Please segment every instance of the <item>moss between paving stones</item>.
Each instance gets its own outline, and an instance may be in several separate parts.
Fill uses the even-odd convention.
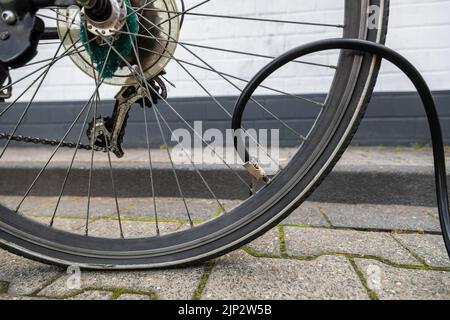
[[[157,294],[151,291],[144,291],[136,290],[121,288],[108,288],[92,287],[88,287],[88,288],[77,290],[71,293],[65,295],[59,296],[37,296],[40,298],[47,298],[51,299],[64,300],[74,298],[77,296],[86,292],[95,291],[105,291],[113,293],[110,300],[117,300],[121,295],[128,294],[143,295],[148,296],[150,300],[157,300]]]
[[[280,260],[287,259],[305,261],[313,261],[323,256],[341,256],[346,257],[349,261],[367,292],[370,298],[374,300],[378,299],[377,293],[367,287],[367,280],[362,272],[356,264],[354,259],[359,259],[376,260],[389,266],[401,269],[433,271],[443,271],[450,272],[450,267],[436,267],[424,265],[407,265],[399,264],[377,256],[364,256],[360,255],[335,252],[325,252],[312,256],[285,256],[261,253],[253,249],[244,246],[243,251],[252,256],[257,258],[280,259]],[[124,294],[130,294],[145,295],[154,300],[158,299],[156,293],[152,292],[126,289],[122,288],[104,288],[91,287],[76,291],[66,295],[57,297],[51,297],[31,295],[36,297],[45,298],[56,299],[60,300],[73,298],[87,291],[108,291],[113,293],[111,300],[115,300]],[[204,272],[201,278],[197,289],[192,299],[197,300],[201,299],[203,293],[212,271],[216,263],[216,260],[211,260],[205,265]],[[6,293],[8,289],[9,283],[0,280],[0,293]]]
[[[258,258],[281,259],[290,259],[304,261],[313,261],[323,256],[343,256],[349,258],[358,259],[362,259],[375,260],[395,268],[415,270],[436,271],[450,271],[450,267],[440,267],[424,265],[404,264],[400,264],[381,257],[370,255],[365,255],[353,254],[342,252],[322,252],[315,255],[307,256],[296,256],[288,255],[284,256],[278,255],[280,256],[275,255],[262,253],[255,250],[247,247],[243,247],[242,249],[249,254],[253,256]]]
[[[401,269],[450,272],[450,267],[437,267],[428,265],[411,249],[404,244],[393,237],[398,243],[415,257],[420,262],[424,265],[404,264],[400,264],[381,257],[376,256],[352,254],[341,252],[324,252],[311,256],[292,256],[287,253],[286,246],[286,241],[284,229],[284,225],[279,225],[277,228],[279,236],[280,255],[261,253],[254,249],[247,247],[241,249],[248,254],[257,258],[280,259],[288,259],[304,261],[313,261],[323,256],[343,256],[347,258],[358,276],[362,284],[366,290],[370,298],[374,300],[378,299],[377,294],[367,286],[367,280],[362,272],[356,264],[354,259],[362,259],[375,260],[392,267]],[[145,295],[152,299],[157,299],[156,293],[152,292],[137,291],[120,288],[86,288],[61,297],[46,297],[49,298],[66,299],[75,297],[80,294],[87,291],[108,291],[113,293],[111,300],[117,299],[124,294],[134,294]],[[196,301],[200,299],[208,281],[216,262],[215,260],[211,260],[205,265],[204,272],[201,278],[197,289],[193,297]],[[9,283],[0,280],[0,293],[6,293],[8,289]],[[123,218],[128,221],[132,221],[155,222],[155,219],[137,218]],[[388,231],[384,230],[385,233],[417,233],[417,231],[413,232],[404,232],[396,230],[392,231]],[[174,220],[168,219],[160,222],[184,222],[186,221]],[[294,227],[306,228],[312,226],[292,225],[288,225]],[[100,220],[113,220],[113,218],[108,217],[100,218]],[[320,227],[324,229],[343,229],[332,227]],[[346,228],[351,230],[360,231],[353,228]]]
[[[120,288],[118,288],[112,290],[113,295],[111,298],[111,300],[117,300],[121,296],[126,294],[137,295],[143,295],[148,296],[150,300],[157,300],[157,296],[156,293],[137,290],[132,290]]]
[[[194,295],[193,299],[196,300],[200,300],[203,292],[209,279],[211,273],[216,263],[216,261],[214,260],[210,260],[206,265],[204,269],[204,272],[201,279],[200,280],[198,287]]]
[[[8,293],[9,286],[9,282],[4,281],[0,281],[0,294],[4,294]]]
[[[284,256],[282,257],[289,255],[287,254],[286,239],[284,229],[284,227],[280,225],[276,227],[277,228],[279,236],[279,243],[281,256]]]
[[[371,300],[379,300],[379,298],[375,291],[372,290],[368,287],[367,280],[362,272],[355,262],[353,258],[348,258],[349,261],[356,273],[361,283],[366,290],[368,295]]]
[[[333,226],[331,221],[328,216],[327,216],[324,208],[319,207],[319,211],[322,216],[331,228],[331,226]]]
[[[366,278],[353,259],[360,259],[375,260],[390,266],[401,269],[417,270],[432,271],[446,271],[450,272],[450,268],[444,267],[435,267],[424,265],[404,265],[396,263],[380,257],[372,256],[362,256],[354,254],[341,253],[337,252],[323,252],[317,255],[313,256],[291,256],[287,255],[283,256],[269,255],[258,252],[256,250],[245,247],[244,251],[253,256],[257,258],[282,259],[288,259],[304,261],[313,261],[323,256],[342,256],[346,257],[349,261],[367,292],[368,296],[373,300],[378,300],[378,297],[376,293],[368,287]]]
[[[280,224],[284,227],[303,228],[319,229],[336,230],[343,230],[352,231],[371,232],[386,233],[399,234],[410,234],[427,235],[425,234],[434,235],[442,235],[442,233],[434,231],[414,230],[390,229],[365,228],[357,227],[353,227],[331,226],[319,226],[300,224],[286,224]]]
[[[416,252],[408,247],[400,240],[395,237],[391,234],[391,237],[402,247],[407,251],[417,260],[421,263],[426,266],[428,266],[428,265],[425,260],[420,257]]]

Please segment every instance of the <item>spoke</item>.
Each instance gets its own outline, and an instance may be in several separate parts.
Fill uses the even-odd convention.
[[[192,165],[203,182],[208,190],[214,198],[222,210],[226,212],[225,210],[212,189],[206,180],[203,176],[198,168],[195,164],[191,157],[184,148],[184,147],[181,146],[183,151],[189,159]],[[130,37],[130,38],[135,56],[137,58],[138,62],[142,75],[143,77],[144,75],[141,64],[139,58],[137,47],[137,43],[134,43],[134,42],[131,36]],[[153,107],[163,121],[170,132],[172,136],[173,135],[173,131],[167,122],[164,117],[159,111],[159,110],[155,104],[153,104]],[[149,94],[150,93],[147,88],[147,94]],[[149,96],[151,100],[151,95],[149,95]],[[147,83],[146,86],[148,87]]]
[[[195,78],[189,70],[175,59],[175,60],[186,73],[193,79],[210,98],[214,101],[217,106],[221,109],[231,118],[233,117],[229,111],[203,86],[197,78]],[[249,134],[249,138],[253,140],[265,153],[278,168],[280,167],[278,162],[270,156],[267,150],[262,147],[256,139]],[[215,69],[196,54],[189,49],[182,45],[182,47],[207,66],[212,69],[215,70]],[[156,40],[158,44],[162,47],[162,49],[166,52],[173,58],[173,54],[164,48],[164,47],[159,40]],[[228,79],[222,75],[222,78],[240,91],[240,88],[238,87]],[[170,38],[174,39],[161,28],[157,27],[160,31],[167,35]],[[153,25],[155,25],[151,21],[143,17]],[[246,132],[245,128],[241,128]],[[300,135],[302,138],[304,141],[304,137]]]
[[[58,11],[62,8],[49,8],[50,10],[56,14],[56,18],[54,17],[46,17],[48,18],[59,21],[60,22],[67,23],[67,16],[63,15]],[[75,18],[80,15],[81,10],[78,10],[73,19],[73,24],[77,26],[80,26],[81,22],[80,20],[80,23],[75,23]]]
[[[144,9],[150,5],[157,1],[158,0],[152,0],[149,2],[146,1],[146,3],[140,7],[134,7],[132,11],[133,12],[131,12],[127,15],[125,19],[129,18],[132,15],[142,10],[143,9]]]
[[[79,147],[81,143],[81,140],[85,132],[85,128],[87,123],[87,121],[92,110],[93,102],[91,98],[89,109],[87,112],[78,138],[76,147],[69,166],[64,179],[58,198],[52,217],[50,222],[50,226],[53,227],[54,223],[60,203],[66,187],[70,173],[73,167],[75,159],[78,153]]]
[[[92,148],[90,160],[89,175],[88,188],[88,192],[87,197],[88,195],[87,204],[85,226],[85,235],[88,236],[89,234],[89,222],[90,218],[91,200],[92,189],[93,171],[94,156],[95,152],[93,143],[91,143],[91,148]],[[93,118],[94,124],[97,117],[97,111],[95,106],[94,108]]]
[[[182,42],[178,42],[174,40],[170,40],[172,41],[181,45],[182,45],[199,48],[204,49],[217,51],[230,53],[249,56],[260,58],[268,59],[272,60],[276,58],[275,56],[266,55],[248,52],[236,50],[221,48],[209,46],[190,43]],[[338,66],[316,63],[298,60],[293,60],[289,63],[295,63],[326,68],[335,69],[336,71],[337,67]]]
[[[44,59],[32,62],[29,63],[24,65],[24,67],[27,67],[43,63],[51,61],[53,61],[53,59],[51,58],[46,58],[48,59]]]
[[[181,63],[189,65],[209,71],[221,75],[243,81],[248,83],[250,81],[243,79],[239,78],[216,70],[193,63],[173,57],[172,58],[165,55],[159,54],[155,51],[149,50],[145,50],[161,56],[170,58]],[[306,137],[297,131],[284,121],[277,116],[254,98],[250,98],[250,100],[257,104],[257,105],[271,116],[271,117],[280,122],[290,131],[300,138],[300,139],[305,141]],[[293,95],[293,97],[299,99],[314,103],[315,104],[321,104],[317,102]],[[288,95],[290,94],[268,87],[263,87],[270,90],[282,93]],[[234,87],[240,92],[243,92],[238,86],[229,82]],[[138,48],[144,50],[146,48]]]
[[[85,225],[85,235],[88,236],[89,234],[89,224],[91,204],[92,188],[93,173],[94,157],[95,153],[94,142],[91,138],[91,145],[92,149],[91,154],[89,174],[88,191],[87,209]],[[97,117],[97,100],[94,105],[93,120],[93,124],[95,124]],[[104,72],[107,63],[105,63],[98,77],[101,78]],[[107,54],[105,61],[109,61],[108,60],[112,51],[112,45]],[[95,93],[97,98],[98,96],[99,85],[97,85],[96,91]],[[95,82],[97,83],[97,79],[95,75],[95,68],[93,69]],[[91,61],[91,66],[93,66],[93,61]],[[100,82],[101,83],[104,81]]]
[[[185,153],[194,169],[201,179],[208,190],[225,214],[227,213],[221,202],[220,202],[218,198],[215,194],[211,187],[199,170],[192,158],[182,145],[180,143],[180,146],[184,153]],[[173,137],[174,133],[174,132],[164,117],[156,106],[157,105],[153,105],[153,106],[156,110],[156,111],[163,121],[165,125],[170,132]]]
[[[266,108],[263,104],[252,97],[252,98],[249,99],[252,101],[267,113],[274,119],[279,121],[280,122],[290,131],[295,134],[299,138],[304,141],[306,140],[306,137],[298,132],[289,125],[283,120],[277,116],[272,112]],[[227,82],[229,83],[241,93],[244,91],[237,86],[237,85],[230,81]],[[224,75],[222,72],[216,71],[214,69],[204,68],[220,75]],[[184,63],[182,62],[180,61],[180,63]]]
[[[248,83],[251,81],[223,72],[216,69],[211,68],[207,67],[181,59],[173,57],[173,58],[168,55],[162,54],[158,52],[151,50],[145,48],[139,47],[139,50],[147,51],[153,54],[158,55],[165,58],[169,58],[184,64],[215,73],[215,74],[222,75],[226,77],[234,79],[243,82]],[[261,85],[260,87],[270,91],[274,92],[297,99],[297,100],[301,100],[317,105],[322,108],[326,105],[320,102],[315,101],[301,96],[294,95],[272,87]],[[170,83],[170,81],[165,78],[163,79]],[[172,84],[173,88],[176,86]]]
[[[49,64],[44,73],[39,81],[39,83],[32,96],[30,100],[26,106],[14,128],[2,150],[1,154],[0,155],[0,159],[3,157],[7,149],[11,142],[13,137],[16,133],[19,127],[23,121],[29,109],[33,103],[37,94],[39,91],[49,72],[51,68],[56,62],[57,60]],[[68,31],[67,31],[63,39],[55,53],[53,57],[54,61],[57,58],[58,54],[61,49],[63,45],[63,43],[69,33]],[[4,114],[5,110],[1,113]]]
[[[202,136],[182,117],[171,104],[154,89],[151,87],[147,87],[162,101],[166,104],[183,123],[192,130],[192,131],[205,145],[207,147],[221,160],[224,164],[242,183],[248,187],[248,183],[236,172],[231,167],[223,158],[218,155],[214,148],[204,140]],[[135,75],[139,80],[140,78],[142,82],[146,83],[146,79],[138,74],[136,74],[136,70],[132,67],[128,61],[122,57],[118,51],[111,45],[107,39],[104,39],[105,43],[107,43],[110,48],[118,55],[126,66],[127,66],[131,73]]]
[[[36,82],[44,76],[45,72],[46,71],[43,71],[28,87],[24,90],[23,91],[19,96],[15,98],[13,102],[12,102],[7,106],[0,112],[0,117],[1,117],[19,101],[33,86]]]
[[[21,206],[36,184],[46,169],[56,153],[60,148],[63,142],[67,136],[72,130],[75,125],[76,124],[86,108],[90,103],[94,95],[93,94],[89,100],[82,109],[63,137],[58,145],[55,149],[51,156],[39,173],[33,182],[29,187],[27,191],[18,205],[15,211],[18,212]],[[61,44],[55,54],[55,58],[62,46],[63,41],[64,41],[69,31],[67,31]],[[53,225],[54,217],[56,215],[57,207],[54,214],[52,218],[51,225]],[[81,138],[81,134],[78,143],[79,145]],[[86,117],[87,118],[89,114],[88,110]],[[59,206],[60,197],[58,200],[58,204]],[[48,72],[49,69],[45,70]],[[49,68],[52,66],[50,64]],[[10,138],[13,136],[11,134]],[[63,189],[61,193],[62,196]],[[76,152],[74,156],[75,158]],[[97,89],[98,91],[98,86]]]
[[[302,25],[323,27],[344,28],[343,24],[332,24],[318,23],[297,21],[281,20],[275,19],[259,18],[239,16],[223,15],[212,14],[206,13],[181,12],[175,11],[170,11],[158,9],[152,9],[146,8],[145,11],[165,12],[171,14],[186,15],[197,16],[214,18],[229,19],[241,20],[252,21],[264,22],[275,23],[287,24]]]
[[[112,189],[115,201],[117,215],[120,233],[120,237],[124,240],[124,235],[123,230],[119,204],[115,181],[114,176],[113,168],[111,158],[109,143],[110,143],[108,138],[105,134],[105,140],[108,160],[110,175]],[[97,88],[96,95],[95,105],[96,115],[98,108],[98,104],[100,100],[100,94],[98,89]],[[100,80],[101,74],[104,72],[102,71],[98,78],[94,75],[95,83],[97,84]],[[108,61],[109,57],[109,53],[108,55],[105,61]],[[100,118],[102,118],[101,112],[100,114]],[[108,52],[111,52],[110,48]]]
[[[159,220],[157,208],[156,195],[154,182],[153,169],[152,153],[151,152],[148,125],[147,113],[146,108],[147,108],[146,103],[144,98],[143,100],[143,111],[145,127],[145,130],[147,146],[149,162],[150,183],[151,187],[151,191],[153,199],[153,203],[155,219],[155,225],[157,236],[160,236]],[[147,2],[140,8],[138,8],[138,11],[145,8],[155,2],[157,0],[153,0],[148,3]],[[128,18],[131,14],[137,11],[135,11],[126,17]]]
[[[22,67],[28,67],[34,65],[35,65],[54,60],[51,58],[47,58],[49,59],[44,59],[28,63]],[[73,50],[69,53],[63,54],[65,55],[60,58],[62,58],[74,55],[76,54],[80,54],[86,52],[86,50],[84,49],[80,50],[76,49],[78,50]],[[81,48],[80,46],[79,48]]]
[[[59,17],[66,18],[67,16],[61,13],[60,14],[60,10],[64,10],[66,11],[69,9],[67,8],[55,7],[57,8],[48,8],[53,12]],[[76,14],[75,17],[79,16],[81,12],[82,11],[78,8],[76,9],[78,9]],[[81,24],[76,24],[79,25]]]
[[[21,78],[5,86],[0,89],[1,91],[5,90],[26,79],[30,77],[40,71],[50,66],[52,63],[49,63],[45,65],[40,67],[32,72]],[[51,59],[52,61],[53,62],[54,60],[55,59]],[[45,72],[45,71],[41,73],[44,74]]]
[[[40,41],[38,44],[39,46],[44,45],[50,46],[51,45],[57,45],[61,42],[59,41],[55,40],[57,41],[44,42],[46,41]]]
[[[50,62],[40,67],[19,79],[1,88],[0,91],[1,91],[5,90],[26,79],[40,71],[55,64],[57,62],[61,60],[61,59],[76,53],[74,48],[72,51],[69,51],[78,41],[76,43],[72,44],[69,48],[65,49],[64,53],[63,53],[55,58],[51,58],[48,60],[52,60]]]
[[[161,26],[161,25],[187,13],[193,10],[202,6],[211,1],[212,0],[206,0],[202,2],[187,9],[179,13],[178,13],[171,17],[165,20],[164,20],[151,28],[150,29]],[[139,12],[136,12],[136,13],[140,15]]]
[[[204,85],[196,78],[192,74],[188,69],[181,64],[179,63],[181,67],[200,87],[213,101],[221,110],[231,118],[233,117],[231,113],[218,101],[216,97],[214,97]],[[255,138],[250,135],[248,135],[250,139],[252,139],[257,145],[257,146],[261,148],[272,161],[275,165],[279,167],[279,163],[274,159],[271,157],[267,150],[264,149]],[[240,88],[230,81],[228,79],[224,78],[229,83],[240,91],[241,91]],[[248,133],[246,129],[242,128],[244,132]],[[300,135],[302,139],[304,138]]]
[[[135,36],[148,39],[154,40],[158,40],[175,43],[181,46],[187,46],[216,51],[225,52],[235,54],[250,56],[260,58],[268,59],[272,60],[277,58],[274,56],[267,55],[236,50],[216,47],[185,42],[182,42],[175,39],[167,39],[154,37],[149,35],[135,34]],[[288,63],[295,63],[332,69],[337,69],[337,66],[310,62],[298,60],[293,60]],[[151,22],[147,18],[143,16],[138,13],[144,20]],[[152,28],[146,29],[149,34],[149,30],[156,27],[155,24]],[[126,33],[131,34],[131,33],[120,31],[117,33]]]
[[[68,129],[59,143],[54,150],[52,154],[44,166],[40,171],[27,190],[25,194],[20,202],[17,207],[15,211],[18,212],[21,206],[32,190],[42,175],[43,173],[47,168],[51,161],[54,157],[58,151],[60,149],[63,142],[70,133],[82,115],[90,104],[92,99],[94,98],[95,92],[90,98],[88,102],[84,105],[79,113]]]
[[[50,62],[40,67],[19,79],[1,88],[0,91],[3,91],[26,79],[40,71],[55,64],[64,58],[84,51],[78,51],[83,45],[79,46],[78,48],[72,49],[71,48],[75,47],[80,40],[78,40],[75,42],[65,50],[65,52],[56,58],[50,58],[43,61],[39,61],[35,63],[30,63],[30,65],[42,63],[45,61],[50,61]],[[0,117],[14,105],[18,100],[17,98],[14,102],[9,105],[0,113]],[[37,80],[36,80],[25,89],[27,92],[31,87]],[[97,36],[86,43],[89,43],[97,39]],[[41,73],[41,76],[45,73],[45,71]],[[24,95],[24,91],[19,98]],[[39,75],[38,79],[40,78]]]
[[[59,10],[61,10],[61,8],[56,7],[58,8],[48,8],[57,15],[57,17],[67,18],[68,17],[64,15],[59,12]],[[80,15],[81,10],[78,10],[76,14],[74,17],[73,21],[75,21],[75,17],[78,17],[76,16]],[[75,24],[79,26],[81,24]],[[63,21],[66,22],[66,20]],[[63,9],[66,10],[68,9]]]
[[[167,147],[167,152],[169,160],[171,164],[173,174],[175,178],[178,190],[183,201],[189,221],[191,227],[195,227],[187,204],[186,199],[182,190],[181,186],[176,170],[172,157],[170,153],[170,151]],[[154,110],[154,114],[157,121],[158,127],[159,128],[164,145],[168,146],[164,133],[159,117],[159,116],[155,109],[152,110]],[[151,94],[150,96],[149,94],[150,98],[151,100]]]
[[[210,143],[206,142],[199,132],[167,101],[167,97],[160,93],[159,89],[150,84],[151,78],[147,79],[140,58],[141,50],[175,61],[215,104],[231,118],[233,113],[228,110],[232,103],[223,102],[218,96],[208,82],[201,77],[197,77],[196,68],[211,72],[220,77],[235,89],[242,93],[244,84],[239,82],[247,84],[251,81],[225,72],[208,63],[209,59],[203,59],[209,50],[267,59],[275,59],[276,57],[262,54],[223,48],[186,42],[180,42],[160,28],[166,22],[186,15],[210,18],[286,24],[336,28],[341,28],[345,26],[338,24],[326,24],[307,22],[237,16],[196,12],[190,12],[212,0],[207,0],[187,9],[183,8],[179,10],[169,11],[147,8],[158,0],[146,0],[144,5],[138,8],[134,7],[132,12],[126,17],[135,14],[148,21],[153,25],[147,29],[138,18],[138,22],[150,36],[146,36],[141,33],[135,34],[119,30],[117,34],[126,34],[130,35],[133,51],[137,62],[128,62],[133,60],[130,56],[124,57],[114,48],[115,40],[109,37],[101,37],[109,47],[106,59],[106,63],[113,51],[123,62],[120,67],[126,66],[130,71],[128,76],[135,77],[141,88],[145,89],[143,104],[143,111],[148,157],[148,166],[157,237],[161,235],[159,215],[156,196],[154,176],[154,160],[151,148],[151,138],[149,130],[149,121],[147,108],[152,108],[164,145],[169,146],[167,133],[174,134],[168,119],[171,115],[164,114],[164,106],[159,103],[153,103],[152,97],[157,96],[195,135],[199,137],[206,147],[211,149],[216,156],[244,183],[245,187],[249,188],[249,182],[244,180],[246,176],[241,174],[232,163],[228,164],[224,158],[220,157],[215,148]],[[100,96],[100,88],[105,81],[102,77],[106,64],[100,74],[96,69],[93,62],[86,62],[92,69],[95,82],[95,91],[75,119],[44,166],[36,177],[17,207],[16,212],[18,212],[23,203],[37,185],[38,181],[48,168],[65,139],[77,124],[84,119],[77,141],[76,147],[71,157],[59,194],[55,209],[51,218],[50,226],[53,227],[64,196],[71,175],[86,126],[92,116],[94,124],[101,113],[102,103]],[[78,47],[79,51],[69,53],[69,49],[61,56],[28,63],[27,66],[46,64],[15,83],[22,81],[28,78],[33,81],[17,99],[4,110],[0,110],[0,117],[22,98],[31,89],[38,84],[31,99],[21,115],[0,155],[0,160],[9,146],[12,136],[16,133],[34,101],[39,95],[40,90],[51,68],[56,62],[65,57],[85,52],[82,46]],[[90,158],[89,181],[87,193],[87,208],[84,235],[89,236],[89,227],[96,219],[96,213],[91,218],[91,196],[95,203],[94,164],[95,154],[94,139],[90,139],[92,150]],[[120,182],[117,175],[113,170],[113,163],[111,155],[110,144],[115,142],[105,135],[105,145],[107,153],[108,164],[120,231],[120,237],[124,240],[124,234],[117,190],[120,190]],[[188,206],[190,200],[182,181],[178,163],[170,151],[173,148],[167,148],[167,153],[179,193],[178,200],[182,200],[192,229],[194,226],[194,221]],[[262,95],[248,98],[257,106],[305,142],[307,138],[298,132],[286,121],[276,115],[278,112],[271,100],[266,100]],[[191,152],[178,141],[177,142],[215,201],[219,204],[219,208],[226,214],[225,207],[220,201],[196,164]],[[195,58],[192,62],[180,59],[176,59],[166,43],[176,43],[187,51]],[[316,101],[267,86],[259,85],[260,88],[314,104],[323,108],[325,104]],[[131,35],[156,41],[163,50],[159,52],[139,47],[137,42],[138,38],[132,38]],[[151,11],[166,12],[168,18],[160,22],[152,22],[142,15],[142,11]],[[248,137],[256,142],[259,148],[264,151],[275,164],[281,169],[281,165],[268,154],[270,148],[266,145],[267,151],[255,138],[242,128]],[[337,69],[336,66],[297,60],[290,62],[332,69]],[[56,57],[65,40],[54,42],[50,41],[40,41],[41,46],[60,45],[56,54]],[[56,14],[56,18],[41,14],[37,15],[43,18],[66,22],[58,11],[51,9]],[[167,35],[166,39],[152,36],[150,30],[158,29]],[[162,75],[157,76],[175,88],[175,85]],[[187,47],[205,49],[207,51],[191,50]],[[100,38],[97,36],[87,43]],[[258,62],[265,62],[257,58]],[[38,74],[36,78],[30,76]],[[71,47],[77,48],[74,43]],[[8,84],[7,88],[14,84]],[[234,56],[225,54],[223,56]],[[149,211],[151,216],[151,205]],[[199,55],[195,53],[200,51]],[[212,77],[217,80],[216,76]]]
[[[153,164],[151,148],[149,135],[148,124],[147,111],[147,107],[145,99],[143,99],[143,110],[145,129],[146,138],[148,154],[149,162],[149,169],[150,179],[151,193],[153,200],[154,213],[155,217],[156,231],[158,237],[160,234],[159,224],[159,220],[157,208],[156,197],[154,182],[153,169]]]
[[[114,194],[116,209],[118,220],[120,232],[120,237],[124,240],[124,236],[122,224],[120,211],[118,198],[116,189],[114,176],[112,163],[111,158],[111,154],[110,154],[108,137],[105,136],[105,138],[107,153],[111,182],[113,194]]]
[[[171,165],[173,174],[175,178],[179,193],[182,198],[191,227],[194,226],[188,206],[183,192],[181,186],[176,170],[172,157],[168,148],[167,147],[167,152]],[[138,65],[141,76],[144,81],[143,82],[146,88],[147,95],[150,102],[152,100],[148,84],[145,79],[145,75],[142,68],[138,53],[133,40],[130,35],[130,38],[133,49]],[[153,109],[161,135],[164,145],[168,146],[164,132],[162,127],[160,121],[159,117],[155,109]],[[128,24],[127,27],[128,29]]]
[[[176,88],[176,85],[165,77],[164,75],[160,75],[161,78],[165,81],[171,86],[174,88]]]
[[[36,16],[46,19],[48,19],[59,22],[67,23],[67,20],[64,20],[57,18],[46,15],[45,14],[37,13]],[[71,23],[74,25],[78,25],[79,27],[79,24],[74,22],[75,23]]]
[[[209,143],[205,141],[203,137],[185,120],[171,104],[154,90],[151,88],[153,92],[157,95],[159,99],[164,102],[181,121],[199,138],[201,139],[202,143],[213,152],[215,156],[219,158],[232,173],[247,187],[248,187],[248,183],[219,155],[216,151]]]

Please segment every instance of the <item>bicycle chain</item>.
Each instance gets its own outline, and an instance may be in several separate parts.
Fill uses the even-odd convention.
[[[94,149],[94,151],[103,151],[101,148],[93,147],[89,145],[82,144],[78,144],[73,142],[60,141],[27,136],[18,135],[12,136],[8,134],[4,133],[0,133],[0,140],[7,140],[32,144],[39,145],[54,146],[58,146],[64,148],[84,150],[90,151]]]
[[[55,140],[48,139],[28,136],[16,135],[10,135],[6,133],[0,132],[0,140],[8,140],[18,142],[38,145],[53,146],[63,148],[76,149],[90,151],[107,152],[106,148],[94,145],[94,146],[78,143]],[[161,92],[156,94],[151,93],[153,102],[155,105],[158,100],[160,96],[167,100],[167,90],[165,85],[163,81],[158,77],[153,81],[158,85],[157,90]],[[142,108],[145,105],[149,106],[151,103],[140,102]],[[155,85],[156,84],[150,83],[154,88]]]

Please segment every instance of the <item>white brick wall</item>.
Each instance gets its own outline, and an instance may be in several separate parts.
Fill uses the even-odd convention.
[[[398,50],[419,67],[434,90],[450,90],[450,0],[391,0],[391,15],[388,45]],[[181,35],[181,41],[276,56],[300,44],[314,40],[340,36],[340,30],[331,28],[293,25],[281,25],[258,22],[251,22],[187,16]],[[343,14],[343,0],[311,0],[307,1],[293,0],[214,0],[196,12],[201,12],[250,16],[262,16],[267,18],[328,23],[341,23]],[[37,100],[86,99],[92,92],[92,81],[75,68],[68,58],[56,65],[43,84],[43,88],[36,98]],[[285,90],[301,87],[301,93],[315,93],[326,92],[332,75],[331,70],[294,65],[274,75],[270,85]],[[247,79],[251,78],[268,60],[193,48],[195,52],[218,70]],[[174,61],[167,68],[169,79],[176,84],[177,89],[170,89],[171,96],[205,96],[205,94]],[[238,95],[237,90],[212,73],[190,67],[189,69],[213,95]],[[383,91],[409,91],[413,88],[405,78],[393,67],[385,63],[377,89]],[[308,58],[309,61],[331,64],[337,59],[334,53]],[[202,64],[182,48],[178,48],[176,55],[178,58]],[[118,88],[109,86],[102,91],[103,98],[111,98]],[[56,47],[46,46],[39,58],[49,56]],[[188,8],[201,0],[185,0]],[[22,71],[13,73],[15,79],[26,73]],[[21,92],[23,88],[16,87],[16,93]],[[31,97],[29,93],[23,99]],[[21,82],[22,87],[28,82]]]
[[[390,27],[388,35],[387,45],[399,51],[414,63],[424,75],[430,86],[434,90],[450,90],[450,0],[391,0],[391,12]],[[382,75],[378,83],[377,90],[386,91],[408,91],[413,89],[410,83],[391,65],[385,64],[382,71]]]

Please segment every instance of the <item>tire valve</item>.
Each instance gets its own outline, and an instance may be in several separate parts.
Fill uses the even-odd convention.
[[[249,173],[251,175],[258,181],[265,182],[263,183],[269,184],[271,180],[270,179],[267,175],[264,170],[261,166],[257,161],[252,160],[244,164],[244,167]]]

